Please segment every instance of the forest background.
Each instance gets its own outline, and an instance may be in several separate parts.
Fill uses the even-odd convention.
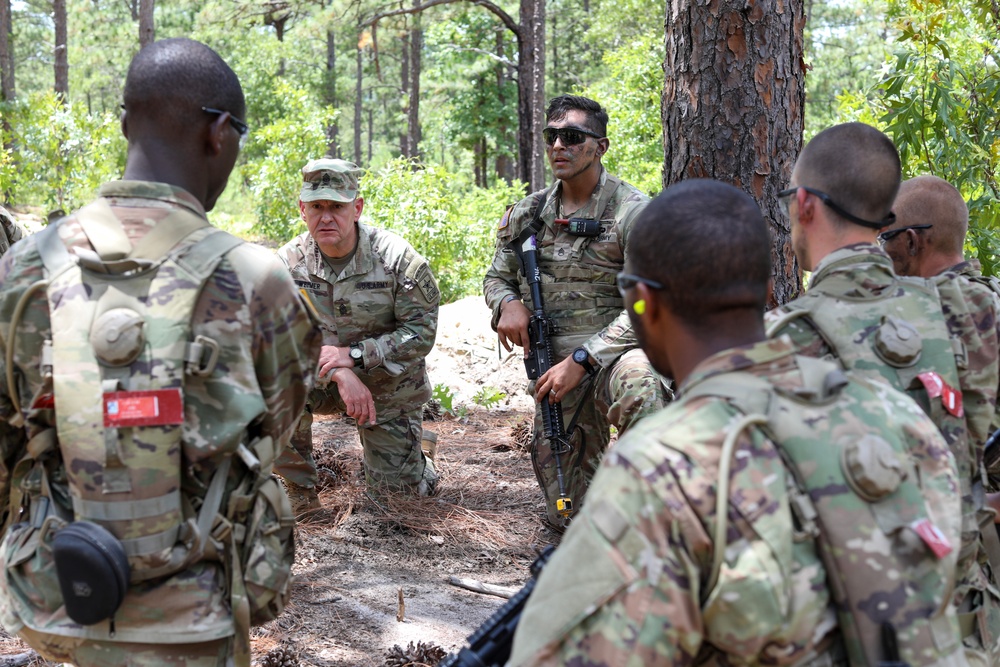
[[[804,80],[805,99],[790,142],[794,148],[830,124],[858,119],[881,128],[894,139],[904,160],[904,177],[933,173],[959,186],[971,209],[968,255],[979,259],[986,274],[999,274],[1000,170],[1000,5],[993,0],[885,0],[781,1],[621,0],[297,0],[0,0],[0,201],[23,212],[69,211],[91,199],[101,183],[121,176],[126,147],[118,126],[121,90],[129,61],[142,42],[185,35],[210,44],[232,65],[244,85],[251,133],[224,196],[211,216],[216,224],[250,239],[281,243],[305,229],[297,210],[301,166],[324,153],[352,160],[368,170],[361,186],[370,223],[401,233],[432,262],[446,302],[479,292],[501,213],[531,187],[545,186],[543,147],[530,123],[541,123],[539,101],[561,93],[579,93],[599,100],[610,112],[608,169],[652,195],[677,177],[671,166],[672,144],[683,138],[671,127],[666,107],[674,73],[681,69],[671,48],[683,4],[708,13],[734,8],[752,19],[755,11],[795,14],[789,29],[799,44],[795,75]],[[774,182],[786,181],[795,153],[774,156]],[[777,207],[748,186],[767,213]]]

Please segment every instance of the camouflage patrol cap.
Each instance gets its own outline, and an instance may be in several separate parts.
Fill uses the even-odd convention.
[[[344,160],[331,158],[322,158],[312,160],[305,165],[302,170],[304,182],[299,199],[304,202],[323,200],[342,202],[351,202],[357,197],[358,189],[358,178],[361,173],[361,169],[353,163]]]

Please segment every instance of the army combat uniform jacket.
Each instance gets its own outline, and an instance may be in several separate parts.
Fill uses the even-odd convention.
[[[769,336],[790,335],[799,353],[812,357],[841,356],[872,345],[882,327],[917,299],[927,308],[926,315],[908,314],[924,348],[913,364],[923,364],[932,352],[945,363],[937,369],[947,382],[939,394],[930,383],[923,391],[916,376],[904,387],[899,380],[909,369],[896,370],[883,360],[870,359],[855,363],[840,359],[851,370],[866,377],[884,380],[915,397],[936,423],[955,454],[960,473],[965,520],[963,531],[960,583],[956,595],[960,603],[971,590],[991,590],[979,565],[985,555],[978,543],[978,525],[986,518],[977,509],[982,495],[976,492],[983,444],[996,405],[1000,368],[998,362],[997,312],[987,289],[948,271],[930,280],[896,276],[891,259],[881,248],[870,244],[858,244],[837,250],[824,258],[814,270],[807,295],[766,314]],[[995,610],[985,617],[996,600],[989,605],[979,605],[978,611],[963,607],[966,633],[981,631],[992,635],[982,638],[982,646],[990,650],[1000,638],[1000,621]],[[836,318],[842,330],[822,330],[806,318],[786,319],[805,300],[820,297],[828,318]],[[851,332],[853,350],[846,349],[846,332]],[[948,380],[949,369],[943,367],[953,360],[950,368],[956,379]],[[972,612],[985,616],[977,623],[972,620]],[[836,339],[841,341],[838,353],[830,341]],[[957,394],[949,397],[953,389],[960,389],[960,400]],[[935,299],[940,312],[933,312]]]
[[[353,369],[372,394],[378,423],[387,422],[419,409],[431,397],[431,387],[427,376],[425,360],[435,341],[440,293],[427,261],[402,238],[394,233],[358,223],[358,243],[353,262],[337,277],[308,232],[301,234],[279,250],[278,256],[289,269],[296,285],[308,296],[319,316],[324,345],[345,346],[358,343],[363,351],[362,363]],[[320,378],[319,391],[329,382]]]
[[[807,373],[787,338],[722,351],[701,362],[681,386],[676,402],[641,421],[609,451],[592,483],[589,498],[539,578],[516,630],[510,666],[552,665],[827,665],[846,664],[826,570],[813,540],[803,537],[802,524],[791,510],[788,473],[775,442],[755,427],[733,427],[744,416],[726,398],[693,394],[710,382],[728,386],[737,371],[763,379],[772,387],[790,394],[802,391]],[[832,400],[804,408],[814,419],[791,415],[795,438],[829,444],[861,440],[870,434],[903,443],[907,451],[934,459],[940,483],[930,501],[940,503],[938,525],[950,540],[958,540],[958,503],[952,458],[933,424],[909,398],[882,385],[852,379]],[[726,545],[713,544],[717,521],[716,505],[724,443],[738,432],[729,462]],[[951,627],[951,655],[960,654],[953,610],[944,625]],[[886,545],[860,539],[866,558]],[[954,582],[954,556],[946,569],[952,579],[938,583],[947,591]],[[721,567],[714,568],[715,551],[726,549]]]
[[[267,250],[244,243],[226,253],[204,285],[190,314],[191,332],[218,342],[218,359],[211,373],[184,379],[180,477],[186,498],[204,496],[217,468],[251,438],[272,438],[277,450],[286,445],[311,385],[319,352],[319,333],[284,267]],[[182,644],[212,641],[235,634],[224,555],[218,553],[174,574],[133,584],[116,614],[110,637],[107,622],[85,627],[71,622],[60,603],[38,598],[12,600],[12,586],[0,586],[0,607],[4,628],[15,633],[25,626],[42,634],[107,642]],[[51,377],[43,377],[43,342],[52,339],[49,309],[44,288],[31,294],[13,336],[15,388],[7,385],[7,370],[0,359],[0,508],[7,524],[25,520],[8,501],[19,489],[12,489],[12,468],[35,437],[56,427]],[[179,188],[160,183],[125,181],[104,184],[98,201],[109,206],[132,245],[145,238],[163,220],[178,211],[204,219],[205,211],[194,197]],[[14,246],[0,261],[0,331],[7,337],[14,310],[23,294],[44,277],[37,234]],[[73,214],[58,223],[58,238],[72,254],[94,253],[81,221]],[[51,473],[54,485],[63,484],[62,494],[53,489],[52,495],[69,503],[62,469],[78,463],[61,457]],[[163,301],[191,289],[189,284],[177,284],[168,293],[155,295]],[[17,390],[25,424],[22,428],[10,394]],[[30,581],[18,590],[32,590]],[[126,448],[123,455],[140,456]],[[72,516],[73,507],[61,508]]]
[[[0,256],[6,253],[10,247],[24,236],[24,231],[15,221],[6,209],[0,206]]]
[[[638,344],[624,309],[624,302],[616,287],[615,276],[623,269],[628,238],[633,224],[648,198],[632,186],[613,177],[605,170],[588,204],[572,215],[581,218],[596,218],[601,222],[600,235],[594,239],[570,235],[563,225],[556,225],[557,211],[561,184],[557,183],[551,197],[548,190],[537,192],[519,202],[503,216],[498,229],[496,253],[484,280],[485,299],[493,314],[492,325],[496,329],[502,303],[509,295],[517,296],[531,310],[530,293],[526,279],[519,273],[516,255],[505,247],[531,223],[536,206],[542,205],[541,216],[543,227],[537,234],[538,262],[542,275],[541,289],[546,313],[554,322],[557,361],[569,355],[576,346],[583,345],[599,366],[606,367]]]

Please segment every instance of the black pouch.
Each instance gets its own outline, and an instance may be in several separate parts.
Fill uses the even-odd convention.
[[[56,572],[68,616],[74,621],[82,625],[90,625],[112,617],[121,604],[127,592],[130,574],[128,560],[123,546],[116,537],[100,525],[87,521],[76,521],[61,530],[54,536],[52,546]]]

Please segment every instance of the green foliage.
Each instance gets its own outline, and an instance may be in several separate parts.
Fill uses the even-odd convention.
[[[472,399],[475,404],[488,409],[493,407],[505,399],[507,395],[496,387],[488,386],[482,386]]]
[[[451,388],[443,384],[439,383],[434,386],[432,392],[432,399],[438,401],[445,413],[460,420],[465,418],[468,413],[468,409],[462,404],[455,405],[456,394]]]
[[[496,224],[507,206],[523,196],[522,188],[501,183],[489,189],[474,188],[463,175],[451,173],[442,166],[420,165],[397,158],[376,171],[369,171],[360,184],[365,198],[365,213],[373,226],[393,230],[408,240],[430,263],[442,293],[442,302],[448,302],[480,291],[484,274],[493,254]]]
[[[650,195],[656,194],[662,189],[663,151],[660,105],[663,85],[664,42],[662,32],[658,34],[647,33],[605,54],[604,63],[609,75],[582,93],[597,100],[608,110],[610,118],[608,133],[612,144],[603,161],[610,171]]]
[[[49,209],[61,208],[68,211],[92,199],[100,183],[120,177],[124,167],[126,143],[121,134],[118,114],[88,114],[81,104],[63,105],[52,91],[33,94],[0,106],[0,111],[11,127],[10,134],[1,131],[4,149],[0,149],[0,191],[9,193],[11,201],[42,205]]]
[[[273,238],[288,238],[304,230],[297,206],[302,180],[301,168],[310,160],[327,154],[326,127],[336,117],[333,108],[319,106],[306,90],[280,79],[275,82],[273,99],[282,101],[283,110],[267,114],[273,120],[252,132],[246,151],[246,162],[240,171],[247,179],[259,222],[258,232]]]
[[[905,178],[930,173],[953,183],[962,193],[970,208],[970,230],[966,248],[978,257],[986,274],[996,274],[1000,242],[1000,123],[996,118],[1000,102],[1000,71],[997,64],[1000,47],[1000,10],[982,0],[895,0],[890,6],[891,26],[898,36],[896,54],[876,92],[862,103],[858,98],[850,112],[879,119],[877,123],[892,137],[900,151]]]

